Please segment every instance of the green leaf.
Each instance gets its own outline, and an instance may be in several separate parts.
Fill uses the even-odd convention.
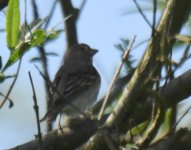
[[[9,67],[22,57],[30,48],[37,46],[41,46],[43,43],[48,42],[48,41],[58,37],[59,33],[60,33],[64,30],[60,30],[56,31],[52,30],[47,32],[46,30],[40,29],[39,29],[41,26],[46,20],[46,18],[44,19],[38,20],[37,22],[30,26],[33,28],[29,30],[22,36],[24,38],[19,38],[19,39],[16,44],[15,47],[12,48],[11,55],[10,55],[8,60],[5,66],[3,67],[2,72],[3,72]],[[51,56],[55,56],[58,54],[54,53],[47,53],[47,55]],[[36,59],[32,61],[36,61],[38,59]],[[21,28],[21,32],[22,34],[22,30]]]
[[[48,31],[47,35],[48,33],[47,37],[47,41],[55,39],[65,30],[52,30]]]
[[[135,150],[139,148],[135,145],[130,143],[128,143],[127,145],[126,143],[126,148],[125,146],[126,150],[131,150],[135,149]]]
[[[18,39],[19,33],[20,18],[19,5],[19,0],[10,0],[8,6],[8,8],[6,16],[6,26],[7,38],[7,42],[8,46],[10,49],[14,49],[17,43],[19,38]]]
[[[38,62],[42,60],[40,57],[35,57],[31,59],[30,62]]]
[[[162,126],[164,130],[166,130],[167,133],[170,129],[172,127],[170,126],[171,124],[171,120],[173,116],[172,117],[173,110],[172,112],[172,108],[170,108],[165,112],[165,116],[163,126]]]
[[[33,34],[32,32],[32,39],[27,41],[22,41],[22,39],[13,51],[12,51],[10,56],[7,62],[2,71],[3,72],[9,67],[22,57],[24,54],[25,53],[31,48],[35,46],[38,46],[42,44],[46,39],[46,31],[44,30],[35,30]]]
[[[10,66],[13,64],[22,57],[24,53],[28,51],[31,46],[31,43],[29,42],[25,42],[27,43],[22,43],[13,51],[12,52],[7,62],[2,71],[3,72]]]
[[[130,135],[138,135],[142,133],[146,128],[147,127],[149,122],[148,121],[144,121],[146,122],[141,123],[138,125],[132,128],[130,132],[129,130],[128,133]]]
[[[43,24],[43,23],[47,21],[47,17],[46,17],[42,19],[37,19],[33,21],[31,21],[33,22],[29,24],[27,30],[26,34],[25,32],[24,40],[26,41],[31,39],[31,35],[32,33],[32,36],[35,31],[40,29],[40,28]],[[21,33],[23,32],[22,30]]]
[[[12,52],[6,64],[3,69],[3,72],[9,67],[22,57],[24,54],[25,53],[31,48],[35,46],[38,46],[42,44],[46,39],[46,31],[44,30],[35,30],[33,34],[32,32],[32,39],[28,41],[20,41],[20,42]]]
[[[46,31],[44,30],[35,30],[33,34],[33,37],[31,42],[32,46],[40,46],[46,39]]]

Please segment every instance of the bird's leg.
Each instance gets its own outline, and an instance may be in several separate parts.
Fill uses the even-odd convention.
[[[63,130],[61,123],[62,113],[60,113],[59,118],[58,126],[58,130],[59,130],[63,133],[64,133]]]

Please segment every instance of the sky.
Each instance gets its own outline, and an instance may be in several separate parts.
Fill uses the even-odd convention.
[[[79,20],[77,26],[79,42],[86,43],[92,47],[98,49],[99,53],[95,56],[94,63],[100,74],[101,74],[102,82],[101,88],[98,99],[102,97],[105,93],[111,80],[116,68],[120,61],[121,54],[115,47],[115,45],[120,43],[121,38],[133,39],[134,34],[137,36],[136,41],[134,46],[144,40],[148,39],[151,33],[150,28],[145,22],[141,15],[136,13],[136,8],[132,1],[101,0],[88,0],[82,12]],[[5,105],[0,111],[0,149],[5,149],[10,148],[34,139],[34,136],[37,132],[35,113],[34,114],[33,106],[32,91],[28,75],[28,71],[31,72],[33,79],[40,109],[40,116],[42,117],[45,113],[45,96],[43,80],[40,76],[34,65],[41,67],[40,63],[30,63],[31,58],[38,56],[38,51],[34,48],[24,55],[22,62],[21,70],[17,81],[10,98],[13,99],[15,106],[9,110],[7,102]],[[51,43],[47,44],[45,48],[49,52],[55,52],[60,55],[56,57],[49,57],[48,60],[49,71],[52,81],[56,72],[62,63],[63,54],[66,46],[65,37],[63,33],[58,39]],[[53,0],[42,0],[37,2],[39,9],[40,17],[45,18],[49,13]],[[0,55],[3,59],[3,64],[5,64],[9,55],[9,51],[6,46],[6,37],[5,33],[0,33],[0,40],[1,46]],[[51,22],[49,28],[53,27],[63,20],[61,9],[58,2]],[[139,61],[146,47],[146,44],[144,44],[136,49],[132,50],[131,55],[132,53],[134,59]],[[30,1],[28,0],[27,3],[27,20],[28,22],[32,21],[32,10]],[[6,93],[12,81],[13,80],[6,80],[0,87],[1,92]],[[5,14],[0,11],[0,28],[5,28]],[[5,72],[7,75],[15,73],[18,63],[16,63]],[[24,5],[22,0],[20,1],[21,23],[23,22]],[[152,7],[147,1],[142,1],[140,4],[146,8]],[[79,7],[82,1],[75,1],[73,0],[74,6]],[[185,65],[180,72],[184,72],[189,69],[186,64]],[[150,12],[146,12],[148,19],[151,20],[152,16]],[[44,122],[42,125],[43,134],[46,133]],[[177,52],[174,58],[178,58],[182,52]],[[63,24],[58,27],[63,29]],[[159,12],[156,16],[160,16]]]

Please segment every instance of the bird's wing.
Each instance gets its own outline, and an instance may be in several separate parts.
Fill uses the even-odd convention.
[[[80,93],[84,92],[86,90],[96,84],[96,82],[99,84],[100,77],[94,67],[89,70],[88,69],[87,73],[79,73],[81,72],[76,73],[58,74],[57,78],[54,82],[55,87],[57,88],[57,93],[55,90],[54,93],[53,100],[53,104],[58,105],[69,99],[72,100],[77,96],[80,96]],[[62,96],[61,99],[59,94],[58,96],[58,94],[58,91]]]

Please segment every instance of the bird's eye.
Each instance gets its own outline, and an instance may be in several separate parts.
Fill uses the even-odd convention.
[[[82,51],[87,51],[89,48],[87,46],[83,46],[79,49]]]
[[[80,50],[83,51],[88,51],[90,48],[88,45],[82,44],[80,46]]]
[[[85,47],[81,47],[80,49],[81,51],[85,51],[86,48]]]

